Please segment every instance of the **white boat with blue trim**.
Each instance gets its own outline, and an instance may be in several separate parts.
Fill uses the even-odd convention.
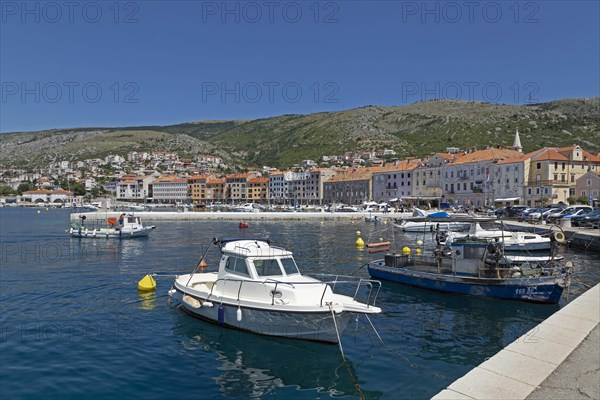
[[[214,239],[213,243],[219,247],[221,254],[218,272],[198,272],[177,276],[169,293],[170,298],[191,315],[223,326],[265,335],[294,338],[333,343],[339,343],[341,334],[346,327],[352,315],[359,314],[369,315],[380,313],[381,309],[375,305],[380,286],[380,281],[335,275],[319,275],[319,279],[301,274],[291,252],[272,245],[268,239]]]

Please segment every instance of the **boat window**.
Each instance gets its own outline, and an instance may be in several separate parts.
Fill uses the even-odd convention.
[[[282,272],[276,259],[265,259],[261,260],[254,260],[254,265],[256,269],[257,274],[259,277],[270,276],[282,276]]]
[[[290,258],[281,258],[280,260],[284,270],[287,276],[288,275],[299,274],[298,268],[297,267],[293,258],[289,257]]]
[[[133,223],[135,222],[135,218],[133,217],[128,217],[127,220],[128,223]]]
[[[244,259],[240,259],[236,257],[229,257],[226,264],[225,269],[226,271],[242,275],[249,276],[250,276],[249,272],[248,271],[246,263]]]

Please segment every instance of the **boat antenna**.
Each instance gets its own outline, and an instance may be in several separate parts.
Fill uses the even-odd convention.
[[[210,249],[210,245],[206,247],[206,249],[202,255],[198,262],[195,266],[193,270],[187,283],[186,282],[186,286],[188,286],[193,276],[197,271],[200,266],[201,263],[204,259],[207,253]]]

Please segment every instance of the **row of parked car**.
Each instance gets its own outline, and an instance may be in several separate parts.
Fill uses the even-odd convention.
[[[572,226],[595,228],[600,228],[600,208],[595,209],[588,205],[576,205],[568,206],[558,204],[540,208],[534,208],[520,205],[501,207],[493,212],[499,218],[509,218],[521,220],[536,221],[545,221],[548,223],[557,223],[564,218],[570,219]]]

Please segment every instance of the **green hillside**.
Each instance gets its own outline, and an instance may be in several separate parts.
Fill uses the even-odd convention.
[[[341,154],[346,151],[362,151],[389,148],[396,150],[400,156],[420,156],[445,149],[450,146],[462,148],[470,146],[510,146],[518,128],[525,152],[544,146],[565,146],[577,144],[592,152],[600,152],[600,98],[585,99],[567,99],[541,104],[520,106],[461,101],[427,101],[404,106],[386,107],[370,106],[338,112],[327,112],[304,115],[286,115],[249,121],[199,121],[167,126],[155,126],[116,128],[91,128],[65,129],[0,135],[0,162],[4,167],[30,165],[39,166],[55,161],[102,157],[110,153],[123,155],[130,151],[178,151],[182,156],[200,153],[219,154],[232,165],[285,167],[306,159],[318,159],[323,155]]]

